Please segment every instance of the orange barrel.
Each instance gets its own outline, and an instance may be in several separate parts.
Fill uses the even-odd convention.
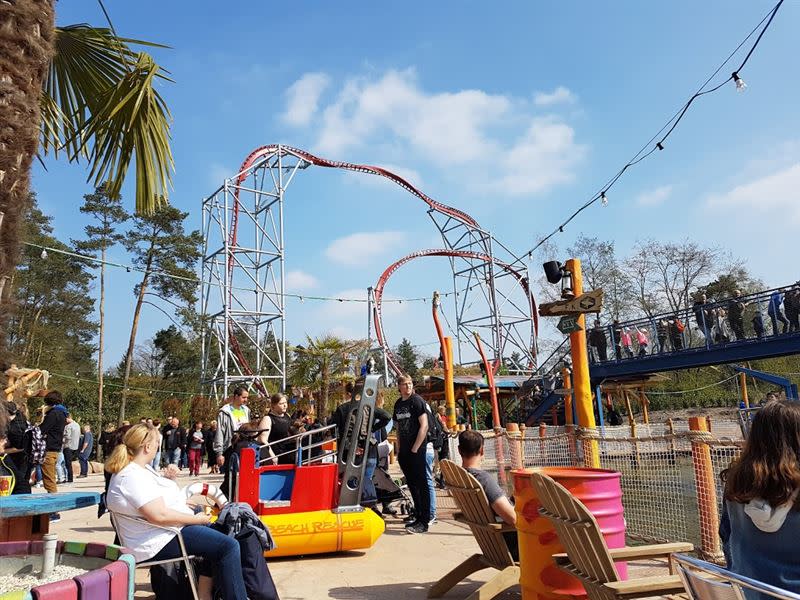
[[[518,531],[522,596],[523,600],[573,600],[577,597],[586,597],[585,591],[579,580],[558,569],[552,559],[552,555],[565,552],[549,519],[539,515],[540,505],[529,474],[537,471],[543,472],[562,485],[586,505],[597,521],[609,548],[625,547],[625,528],[619,472],[600,469],[564,467],[545,467],[533,469],[521,469],[512,471],[517,519],[516,526]],[[617,561],[616,566],[621,579],[627,579],[627,564]]]

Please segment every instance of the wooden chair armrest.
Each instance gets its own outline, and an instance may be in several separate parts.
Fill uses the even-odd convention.
[[[465,524],[469,526],[499,532],[516,531],[516,527],[505,523],[478,523],[468,519],[461,513],[454,513],[453,517],[455,521]]]
[[[626,581],[610,582],[602,585],[619,597],[627,597],[640,596],[652,592],[653,596],[684,591],[683,583],[678,575],[671,575],[667,576],[654,576],[631,579]]]
[[[677,552],[691,552],[694,548],[691,543],[679,542],[674,543],[669,543],[609,549],[610,556],[615,560],[628,560],[642,558],[661,557],[665,557]]]

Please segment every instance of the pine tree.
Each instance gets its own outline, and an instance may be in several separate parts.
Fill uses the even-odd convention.
[[[96,257],[99,252],[100,262],[99,266],[100,276],[99,305],[99,327],[97,369],[98,377],[98,402],[97,407],[98,423],[103,423],[104,372],[103,363],[105,324],[105,267],[106,253],[109,248],[122,241],[124,236],[117,231],[118,226],[127,221],[129,216],[122,206],[120,197],[114,198],[109,196],[104,185],[96,188],[93,194],[84,195],[84,204],[80,207],[80,211],[91,216],[96,224],[87,225],[84,229],[86,240],[73,240],[73,244],[81,252],[88,253]]]
[[[415,348],[408,339],[403,338],[399,345],[395,349],[394,353],[400,367],[404,372],[413,378],[416,378],[419,369],[418,365],[421,360]]]
[[[150,296],[172,306],[176,315],[188,321],[191,317],[191,307],[196,301],[197,280],[194,272],[196,263],[200,256],[201,234],[197,231],[186,234],[183,224],[187,214],[170,205],[164,205],[152,214],[134,216],[134,227],[126,235],[123,244],[132,255],[134,264],[143,271],[142,280],[133,288],[137,299],[133,317],[130,337],[125,359],[119,421],[124,421],[131,367],[134,356],[137,330],[143,305],[147,303],[161,308],[145,297]]]
[[[6,342],[12,357],[20,366],[42,368],[50,371],[71,374],[92,369],[93,340],[96,324],[90,319],[95,305],[90,293],[91,275],[83,261],[59,252],[44,252],[38,246],[24,246],[20,262],[7,291],[18,305],[12,316],[7,332]],[[22,234],[23,241],[60,250],[68,250],[67,246],[53,237],[52,218],[43,214],[36,205],[35,194],[30,194],[28,204],[22,214],[23,221]]]

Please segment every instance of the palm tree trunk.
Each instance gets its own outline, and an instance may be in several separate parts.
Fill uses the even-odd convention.
[[[97,431],[103,431],[103,405],[104,383],[103,363],[104,341],[104,300],[105,292],[104,287],[106,250],[104,246],[101,251],[100,278],[99,318],[98,370],[98,427]]]
[[[4,215],[0,237],[0,277],[12,275],[18,258],[20,217],[27,198],[30,182],[30,168],[37,150],[40,122],[40,98],[42,85],[53,51],[54,35],[54,9],[52,0],[17,0],[13,2],[0,2],[0,210]],[[5,307],[0,312],[0,361],[6,351],[6,337],[3,331],[9,312]]]
[[[325,423],[329,414],[328,406],[329,398],[329,381],[330,377],[329,370],[329,366],[327,361],[324,357],[321,370],[322,396],[320,406],[317,411],[320,422]]]
[[[125,419],[126,402],[128,391],[128,386],[135,346],[136,337],[140,315],[150,274],[151,260],[152,259],[148,258],[145,274],[141,283],[134,314],[129,342],[125,360],[125,367],[119,418],[119,426]]]

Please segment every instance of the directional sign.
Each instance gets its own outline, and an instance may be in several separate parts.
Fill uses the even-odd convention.
[[[598,289],[583,294],[575,298],[548,303],[540,304],[538,313],[542,316],[552,316],[569,315],[589,313],[599,313],[602,308],[603,294],[603,289]]]
[[[576,332],[583,330],[577,322],[579,316],[571,315],[562,316],[557,325],[557,327],[564,335]]]

